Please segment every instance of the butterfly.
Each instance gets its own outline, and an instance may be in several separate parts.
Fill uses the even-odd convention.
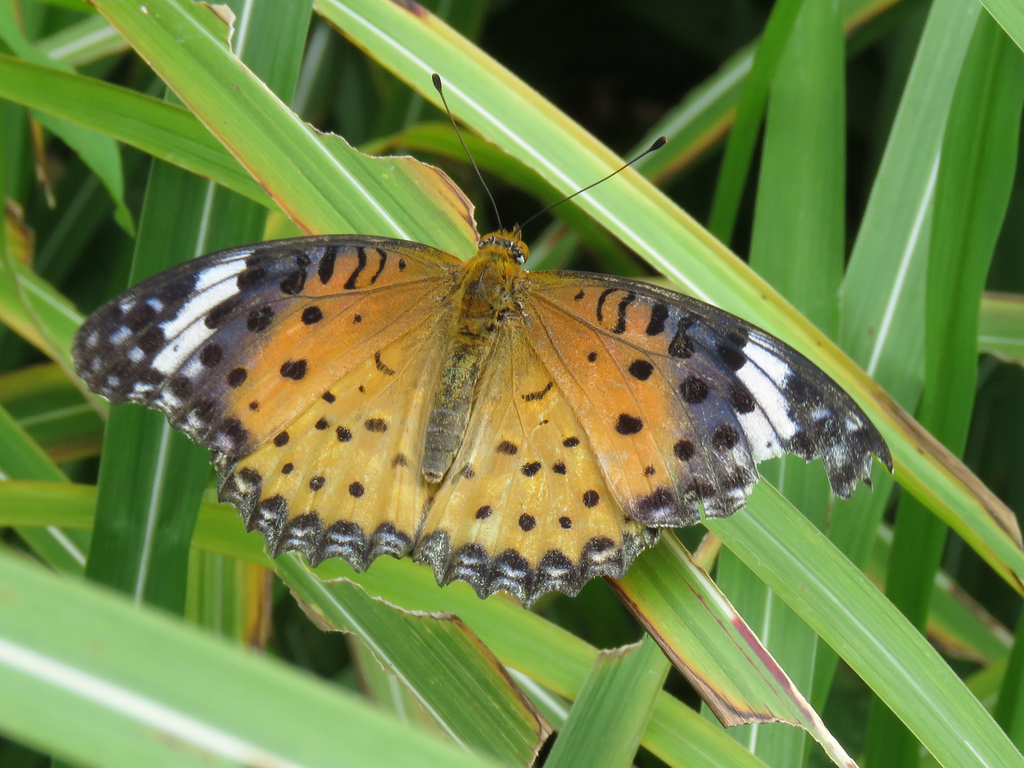
[[[489,233],[469,262],[427,245],[381,237],[339,235],[304,237],[233,248],[193,259],[138,284],[91,314],[73,340],[76,371],[93,391],[113,402],[137,402],[164,412],[173,426],[213,452],[220,499],[237,505],[249,531],[260,530],[273,556],[292,549],[302,552],[312,566],[337,555],[360,571],[384,554],[430,564],[440,585],[463,579],[483,598],[502,589],[529,605],[549,590],[574,595],[594,576],[622,577],[639,552],[655,543],[661,529],[729,515],[740,509],[759,477],[754,464],[787,453],[822,461],[834,494],[847,499],[869,475],[872,455],[893,470],[887,444],[855,402],[814,364],[778,339],[731,314],[684,295],[632,280],[578,271],[525,272],[528,250],[517,231]]]

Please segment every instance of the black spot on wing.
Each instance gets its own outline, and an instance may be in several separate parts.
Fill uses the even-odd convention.
[[[211,329],[216,329],[223,325],[242,304],[243,300],[241,296],[236,294],[227,298],[214,307],[207,315],[204,322],[207,327]]]
[[[379,248],[374,248],[379,257],[379,263],[377,268],[370,280],[370,284],[373,286],[383,271],[387,262],[387,255],[385,251]]]
[[[304,378],[307,373],[307,364],[306,360],[292,360],[281,365],[280,374],[282,377],[298,381]]]
[[[530,402],[538,401],[544,398],[553,387],[553,382],[549,381],[545,386],[545,387],[540,390],[522,395],[523,401]]]
[[[495,449],[497,453],[510,456],[518,454],[518,447],[512,442],[508,440],[502,440]]]
[[[357,247],[357,265],[343,286],[347,290],[351,290],[357,287],[357,282],[360,275],[365,268],[367,263],[367,257],[364,247]]]
[[[702,377],[696,374],[692,374],[681,382],[680,387],[680,393],[687,404],[697,404],[701,403],[708,397],[710,390],[706,380]]]
[[[248,263],[255,261],[251,256],[247,263],[250,266],[236,277],[236,284],[240,292],[245,292],[261,286],[267,278],[268,273],[266,268]]]
[[[387,376],[392,376],[396,375],[396,371],[382,362],[381,358],[381,354],[379,351],[374,353],[374,359],[375,365],[378,371]]]
[[[689,328],[692,323],[688,318],[681,316],[678,322],[675,334],[669,345],[668,350],[669,355],[678,359],[687,359],[693,356],[695,349],[693,341],[688,334]]]
[[[331,279],[334,272],[338,249],[336,246],[328,246],[325,249],[317,270],[319,279],[322,285],[326,285]]]
[[[669,311],[668,307],[665,303],[656,301],[652,304],[650,318],[644,333],[648,336],[654,336],[659,335],[664,332],[666,321],[669,316]]]
[[[628,292],[624,298],[619,303],[617,309],[617,317],[615,326],[611,329],[614,334],[621,334],[625,332],[627,325],[626,315],[628,306],[635,300],[636,294],[632,292]]]
[[[521,466],[521,473],[527,477],[533,477],[539,472],[542,466],[541,462],[537,461],[532,461]]]
[[[653,374],[653,366],[649,361],[642,359],[636,359],[629,364],[628,371],[631,376],[641,381],[646,381]]]
[[[627,436],[639,433],[643,427],[643,422],[641,418],[629,414],[621,413],[618,418],[615,425],[615,430],[621,435]]]
[[[255,309],[251,310],[247,316],[246,325],[247,329],[252,332],[262,332],[268,329],[273,322],[274,312],[270,305],[266,305]]]
[[[596,307],[596,317],[599,323],[603,322],[603,310],[606,299],[609,295],[618,289],[613,288],[607,288],[599,295]]]

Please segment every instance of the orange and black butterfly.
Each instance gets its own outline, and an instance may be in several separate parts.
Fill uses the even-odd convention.
[[[758,476],[755,463],[787,453],[823,461],[833,492],[846,499],[868,475],[873,453],[891,470],[891,456],[882,438],[851,398],[811,362],[777,339],[742,320],[690,297],[627,279],[578,272],[524,272],[527,251],[517,233],[497,232],[481,239],[477,256],[467,263],[427,245],[372,236],[315,236],[257,244],[202,256],[144,281],[97,310],[76,334],[73,351],[76,369],[92,390],[114,402],[135,402],[164,411],[171,424],[214,452],[221,498],[238,506],[249,530],[262,531],[272,554],[300,550],[312,565],[338,555],[359,571],[384,554],[430,563],[440,585],[457,579],[469,582],[481,597],[503,589],[528,605],[550,589],[573,595],[594,576],[621,577],[640,551],[656,542],[659,529],[732,514],[742,507]]]

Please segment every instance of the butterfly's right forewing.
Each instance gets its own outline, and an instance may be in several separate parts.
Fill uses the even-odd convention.
[[[734,316],[693,299],[631,280],[580,273],[551,272],[531,274],[526,310],[531,319],[530,341],[574,408],[592,443],[618,500],[631,518],[649,525],[689,525],[704,516],[723,517],[741,508],[758,478],[755,463],[786,453],[823,460],[833,491],[846,499],[869,473],[872,453],[892,469],[891,456],[882,438],[855,402],[815,365],[781,341]]]

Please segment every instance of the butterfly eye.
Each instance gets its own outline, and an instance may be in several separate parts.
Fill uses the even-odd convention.
[[[529,258],[529,250],[525,243],[517,240],[510,244],[510,250],[517,264],[523,264]]]

